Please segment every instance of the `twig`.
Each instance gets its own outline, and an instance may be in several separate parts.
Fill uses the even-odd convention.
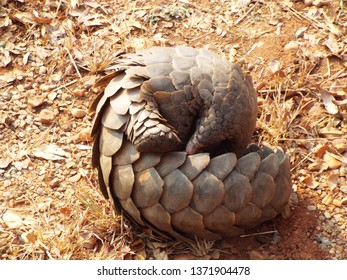
[[[73,64],[76,71],[80,78],[81,80],[82,78],[82,77],[74,60],[69,50],[65,47],[64,48],[68,54],[70,59]]]
[[[251,12],[259,2],[259,0],[244,14],[244,15],[235,22],[235,25],[237,25]]]
[[[77,82],[79,80],[76,79],[72,81],[71,81],[68,83],[58,87],[53,90],[54,91],[61,90],[59,89],[65,88]]]
[[[327,64],[328,78],[332,77],[331,76],[331,72],[329,58],[326,58],[327,62]]]
[[[300,161],[293,167],[291,168],[291,172],[297,168],[299,166],[308,159],[309,159],[312,154],[312,152],[311,152],[308,154]]]
[[[269,231],[257,233],[250,234],[240,235],[241,238],[246,237],[255,236],[268,234],[275,233],[279,234],[278,233],[278,231],[276,230],[272,231]]]

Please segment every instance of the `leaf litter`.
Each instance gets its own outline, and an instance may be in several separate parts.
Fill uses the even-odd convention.
[[[2,0],[3,8],[0,13],[0,30],[2,38],[0,45],[0,166],[0,259],[235,259],[346,259],[347,193],[346,95],[347,89],[345,24],[347,16],[343,1],[202,1],[116,1],[101,0],[79,1],[42,1],[30,0],[14,1]],[[252,74],[259,97],[259,117],[253,141],[282,147],[290,156],[293,178],[292,217],[286,220],[278,219],[274,221],[280,242],[268,240],[262,245],[252,234],[275,230],[267,225],[262,225],[245,237],[212,244],[197,241],[191,246],[154,237],[124,221],[122,216],[114,213],[111,205],[104,199],[98,190],[97,176],[90,163],[92,139],[88,136],[93,116],[84,113],[98,92],[91,86],[104,74],[106,68],[120,53],[157,45],[169,46],[188,43],[195,47],[207,47],[242,65],[244,69]],[[293,243],[299,248],[293,250]],[[319,240],[329,240],[320,244]]]

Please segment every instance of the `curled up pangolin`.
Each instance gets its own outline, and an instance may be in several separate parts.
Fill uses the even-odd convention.
[[[251,77],[242,73],[240,67],[205,49],[196,49],[184,46],[173,48],[159,47],[123,55],[108,69],[113,71],[97,83],[105,88],[92,105],[96,113],[92,133],[95,137],[92,161],[98,172],[100,187],[104,196],[112,201],[116,209],[122,209],[127,218],[143,226],[147,226],[167,236],[187,241],[195,237],[211,240],[238,235],[246,229],[273,218],[280,213],[286,212],[291,191],[291,176],[288,156],[280,149],[260,148],[254,144],[249,145],[255,128],[257,113],[257,97]]]

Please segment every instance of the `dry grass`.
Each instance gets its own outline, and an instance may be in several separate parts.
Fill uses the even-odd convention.
[[[319,95],[321,88],[330,90],[335,83],[341,90],[331,93],[339,101],[346,99],[345,55],[346,43],[343,36],[347,17],[343,1],[332,1],[327,5],[305,7],[301,2],[293,5],[291,1],[251,1],[250,5],[243,5],[241,1],[220,1],[214,4],[207,1],[117,1],[100,0],[89,3],[82,1],[35,1],[15,2],[3,0],[4,12],[0,16],[0,30],[6,43],[1,42],[0,60],[9,62],[0,69],[0,85],[3,95],[0,104],[4,104],[0,113],[0,165],[7,166],[0,169],[0,259],[118,259],[165,258],[171,255],[190,254],[202,259],[215,249],[215,244],[198,241],[189,248],[178,242],[170,242],[150,237],[151,232],[139,230],[124,222],[121,216],[114,213],[109,202],[105,201],[98,190],[95,171],[90,166],[90,143],[81,138],[82,130],[91,126],[92,116],[87,115],[82,119],[74,119],[69,111],[76,107],[86,110],[96,95],[90,88],[119,53],[154,46],[187,44],[197,47],[207,46],[211,49],[242,64],[253,75],[259,94],[259,116],[254,141],[283,147],[291,157],[295,193],[303,199],[309,197],[317,204],[321,214],[340,215],[340,219],[321,219],[320,231],[324,232],[328,223],[335,223],[335,240],[346,240],[346,212],[335,201],[346,202],[346,196],[340,189],[346,179],[346,149],[337,148],[333,141],[337,139],[346,139],[346,107],[339,107],[337,114],[328,114]],[[72,156],[61,161],[51,161],[33,156],[32,149],[55,142]],[[56,113],[52,124],[43,125],[37,120],[42,108],[32,108],[26,104],[31,95],[45,95],[45,102],[42,106]],[[326,150],[339,159],[340,166],[332,168],[325,154]],[[306,186],[308,176],[321,183],[316,191]],[[347,258],[345,250],[339,251],[337,242],[331,257]],[[283,51],[289,41],[297,41],[298,48]],[[269,62],[278,60],[280,67],[272,72]],[[339,177],[335,187],[329,181],[332,175]],[[302,26],[308,29],[296,37],[295,32]],[[322,203],[323,198],[330,195],[333,199],[330,203]]]

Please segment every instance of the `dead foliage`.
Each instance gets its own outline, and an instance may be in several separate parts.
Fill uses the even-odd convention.
[[[284,258],[346,258],[347,192],[347,139],[346,112],[347,96],[346,51],[347,17],[345,1],[334,0],[288,1],[242,0],[225,1],[187,0],[169,1],[49,0],[45,1],[29,0],[0,0],[0,152],[0,259],[152,259]],[[121,53],[154,46],[187,44],[194,47],[207,47],[242,65],[244,69],[252,74],[259,96],[259,116],[254,141],[282,147],[290,156],[294,181],[292,207],[297,219],[313,228],[309,235],[292,221],[278,230],[278,236],[287,236],[282,248],[280,239],[269,239],[261,246],[251,233],[247,238],[248,248],[239,239],[230,244],[214,244],[198,241],[190,247],[178,242],[172,242],[151,236],[151,232],[133,227],[113,212],[112,208],[98,190],[95,171],[90,166],[91,142],[89,135],[92,118],[87,109],[96,95],[91,86],[105,73],[105,68]],[[300,248],[289,247],[291,242]]]

